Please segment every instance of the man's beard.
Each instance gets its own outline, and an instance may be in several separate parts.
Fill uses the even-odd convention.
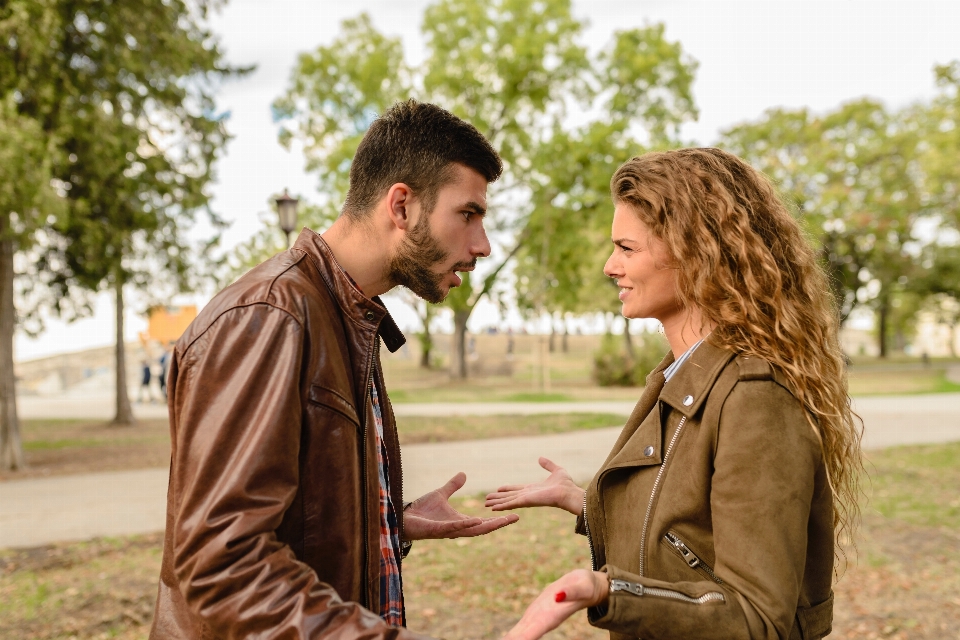
[[[423,215],[400,245],[397,253],[391,261],[389,267],[389,278],[392,283],[404,286],[423,299],[434,304],[442,302],[447,294],[440,285],[450,272],[434,272],[433,267],[446,261],[449,255],[440,245],[439,241],[429,231],[429,215]],[[473,268],[475,261],[454,264],[451,271],[460,268]]]

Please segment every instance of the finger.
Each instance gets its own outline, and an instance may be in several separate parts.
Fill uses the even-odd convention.
[[[498,488],[496,492],[498,493],[503,492],[508,492],[519,491],[530,485],[526,484],[516,484],[514,485],[505,485]]]
[[[557,470],[562,470],[563,468],[558,465],[545,457],[540,457],[538,461],[541,467],[547,471],[552,473]]]
[[[509,510],[516,508],[521,508],[529,506],[537,506],[531,504],[530,501],[521,497],[513,497],[511,498],[485,502],[485,507],[495,511]]]
[[[433,539],[459,537],[458,533],[460,532],[482,524],[484,519],[475,517],[454,520],[442,521],[436,521],[424,519],[417,523],[416,528],[422,531],[420,538]]]
[[[455,492],[462,488],[466,481],[467,475],[463,472],[459,472],[454,476],[444,485],[437,490],[438,493],[449,499]]]
[[[520,517],[515,514],[514,514],[483,519],[481,523],[466,529],[460,531],[456,537],[474,537],[486,534],[514,523],[518,521]]]

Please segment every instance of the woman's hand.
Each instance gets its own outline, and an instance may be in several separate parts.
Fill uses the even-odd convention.
[[[605,573],[579,569],[565,575],[547,587],[530,605],[519,622],[504,636],[502,640],[535,640],[557,627],[570,616],[581,609],[602,604],[607,601],[609,590],[609,578]]]
[[[494,511],[509,510],[526,507],[549,506],[563,509],[575,515],[579,515],[582,509],[584,490],[577,485],[566,470],[544,457],[539,457],[539,465],[551,474],[541,482],[524,485],[511,485],[500,487],[497,491],[487,495],[485,505]]]

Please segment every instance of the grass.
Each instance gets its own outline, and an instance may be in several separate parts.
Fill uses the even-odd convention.
[[[428,417],[397,417],[397,423],[401,444],[463,440],[472,440],[487,438],[540,435],[617,426],[622,426],[626,420],[625,416],[613,414],[567,414],[472,416]]]
[[[870,453],[863,524],[857,549],[846,550],[852,562],[836,586],[837,606],[832,638],[879,638],[925,640],[955,637],[960,625],[960,517],[956,487],[960,485],[960,443],[904,447]],[[567,570],[589,565],[586,539],[573,533],[573,517],[556,509],[521,510],[521,522],[486,537],[453,541],[418,541],[404,564],[404,580],[410,628],[435,637],[472,640],[497,638],[510,627],[537,592]],[[0,638],[66,639],[120,638],[126,640],[147,638],[159,569],[161,536],[150,535],[0,552]],[[608,635],[591,628],[579,613],[549,638],[600,640]],[[480,496],[454,501],[465,513],[485,513]]]
[[[933,447],[927,446],[902,447],[873,453],[869,459],[868,468],[870,480],[867,494],[872,498],[866,505],[866,510],[884,517],[926,527],[943,527],[960,532],[960,442]]]
[[[416,340],[393,355],[383,350],[384,371],[391,399],[394,403],[417,402],[454,402],[627,401],[639,398],[640,388],[598,387],[592,379],[593,354],[599,348],[602,335],[574,335],[567,338],[568,348],[565,352],[558,337],[554,352],[546,352],[546,361],[540,349],[541,335],[516,335],[513,353],[507,354],[507,335],[476,335],[476,350],[470,361],[470,376],[467,381],[454,380],[446,369],[427,370],[420,368]],[[960,384],[946,380],[946,370],[951,367],[960,367],[960,359],[934,358],[925,367],[919,358],[896,354],[886,359],[855,357],[849,369],[850,390],[853,395],[881,395],[960,392]],[[437,336],[437,354],[446,367],[448,359],[446,337]],[[545,367],[549,372],[549,384],[545,384],[541,374]]]

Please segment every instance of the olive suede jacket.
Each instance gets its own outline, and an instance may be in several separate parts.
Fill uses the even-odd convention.
[[[608,605],[588,611],[595,626],[610,630],[612,639],[813,639],[831,632],[834,548],[833,503],[819,440],[782,375],[763,359],[741,356],[704,342],[664,386],[663,370],[674,360],[671,353],[648,378],[647,387],[604,465],[588,486],[585,500],[586,528],[581,515],[577,530],[588,534],[595,569],[602,566],[612,579]]]
[[[151,640],[359,638],[410,640],[423,637],[387,624],[369,608],[379,608],[379,480],[370,389],[371,375],[380,397],[393,503],[402,505],[401,461],[394,419],[379,371],[379,340],[393,352],[403,344],[403,336],[379,301],[362,296],[338,267],[328,246],[312,231],[304,230],[292,248],[261,264],[216,296],[186,331],[174,349],[169,378],[169,407],[172,447],[164,550]]]

